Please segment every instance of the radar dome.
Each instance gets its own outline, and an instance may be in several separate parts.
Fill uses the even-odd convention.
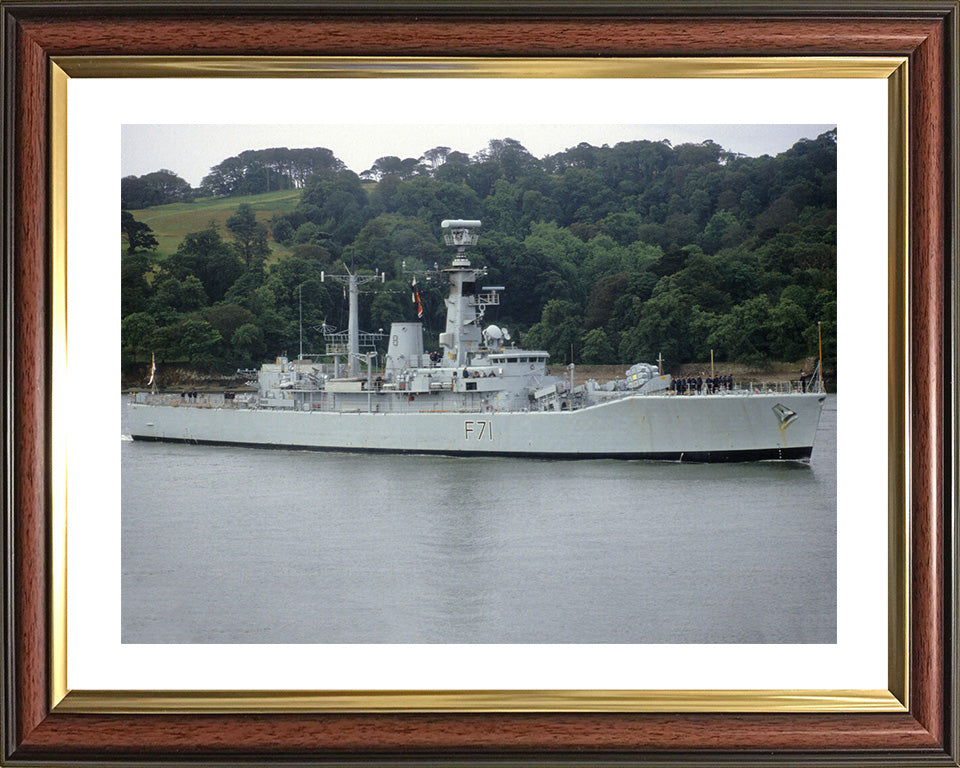
[[[497,325],[489,325],[483,331],[483,336],[485,343],[488,347],[500,345],[504,337],[503,331]]]

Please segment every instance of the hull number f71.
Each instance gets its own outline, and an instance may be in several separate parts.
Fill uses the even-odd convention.
[[[492,422],[483,420],[475,421],[468,420],[464,422],[464,439],[468,440],[472,439],[481,440],[485,438],[491,441],[493,440],[492,426]]]

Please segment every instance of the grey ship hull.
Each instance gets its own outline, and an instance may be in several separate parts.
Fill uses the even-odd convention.
[[[382,452],[468,456],[509,456],[566,459],[607,458],[697,461],[803,460],[810,457],[825,395],[817,393],[730,394],[707,396],[629,396],[568,412],[488,412],[398,413],[281,411],[266,409],[204,408],[130,404],[127,421],[132,438],[139,440],[323,451]]]

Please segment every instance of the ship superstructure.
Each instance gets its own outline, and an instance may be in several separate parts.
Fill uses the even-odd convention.
[[[498,305],[501,286],[483,286],[486,269],[471,265],[466,249],[477,243],[479,220],[443,220],[444,242],[457,249],[450,265],[433,275],[447,282],[445,328],[439,335],[439,352],[425,353],[421,322],[396,322],[391,325],[382,374],[373,371],[374,352],[360,353],[356,327],[355,280],[351,283],[351,326],[346,350],[335,344],[332,362],[281,357],[259,369],[257,396],[245,399],[204,401],[186,404],[174,397],[141,393],[131,405],[128,419],[133,439],[305,449],[457,454],[483,454],[577,458],[600,457],[708,461],[809,458],[825,395],[818,375],[807,391],[760,391],[725,388],[694,392],[672,386],[671,377],[652,364],[638,363],[619,381],[574,385],[572,367],[569,376],[552,376],[547,369],[549,353],[516,347],[508,330],[484,321],[487,308]]]

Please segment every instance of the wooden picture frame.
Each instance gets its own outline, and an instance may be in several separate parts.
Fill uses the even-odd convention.
[[[435,764],[795,764],[958,765],[956,436],[957,432],[957,2],[829,3],[645,4],[429,4],[146,2],[1,2],[3,32],[3,230],[5,455],[3,740],[0,758],[9,765],[160,763]],[[53,500],[56,483],[50,425],[53,371],[61,352],[51,330],[57,321],[51,253],[62,239],[62,222],[51,216],[59,189],[48,184],[63,144],[50,113],[56,106],[57,60],[71,56],[89,62],[105,56],[291,57],[302,56],[566,57],[906,57],[908,67],[907,186],[909,284],[900,287],[907,303],[905,444],[907,535],[902,539],[909,577],[905,595],[890,595],[907,627],[901,710],[816,712],[690,710],[626,711],[592,707],[565,710],[377,711],[359,706],[314,714],[301,708],[202,706],[137,707],[62,706],[55,682],[62,659],[52,595],[59,589]]]

